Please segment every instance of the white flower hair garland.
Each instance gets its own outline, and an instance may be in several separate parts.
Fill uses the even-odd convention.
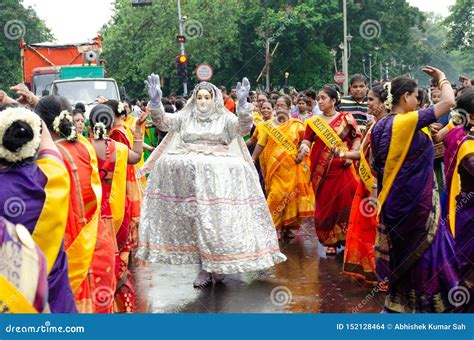
[[[8,108],[0,113],[0,158],[8,161],[9,162],[17,162],[35,156],[39,147],[41,139],[41,120],[37,114],[25,108]],[[33,130],[33,136],[32,140],[20,147],[17,151],[13,152],[5,148],[2,143],[6,131],[15,121],[22,121],[27,123]]]
[[[125,111],[124,104],[122,102],[118,102],[118,106],[117,110],[120,114]]]
[[[387,110],[391,110],[393,105],[393,96],[391,92],[392,86],[391,87],[391,82],[388,82],[383,85],[383,86],[387,93],[387,97],[383,104],[386,108]]]
[[[72,116],[67,110],[64,110],[60,112],[60,114],[54,119],[53,124],[53,130],[56,134],[61,135],[62,135],[60,128],[61,121],[64,119],[68,120],[71,124],[72,125],[71,130],[71,132],[69,136],[63,136],[65,137],[67,141],[73,141],[77,136],[76,128],[74,125],[73,117]]]
[[[93,131],[94,139],[99,140],[99,139],[103,139],[103,136],[106,135],[107,132],[105,124],[101,122],[95,123]]]

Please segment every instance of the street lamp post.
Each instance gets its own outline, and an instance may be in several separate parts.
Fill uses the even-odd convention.
[[[366,59],[365,57],[362,58],[363,66],[363,71],[365,76],[369,78],[369,88],[372,88],[372,69],[375,64],[376,66],[377,60],[377,52],[379,49],[379,47],[375,47],[375,50],[374,63],[372,63],[372,57],[373,55],[370,51],[368,54],[369,67],[368,74],[367,75],[365,63]]]
[[[183,27],[183,23],[184,21],[181,14],[181,1],[179,0],[177,0],[178,10],[179,33],[180,36],[183,36],[183,31],[184,31]],[[183,83],[183,96],[186,97],[187,97],[188,93],[187,88],[187,80],[184,80]],[[184,42],[181,42],[180,45],[180,55],[185,55]]]
[[[338,72],[337,68],[336,59],[337,51],[333,49],[330,52],[331,56],[332,54],[334,64],[335,72]]]

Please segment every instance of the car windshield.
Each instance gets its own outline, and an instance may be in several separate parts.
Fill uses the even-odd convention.
[[[120,100],[115,82],[108,80],[82,80],[80,81],[59,82],[54,84],[53,93],[67,98],[72,105],[80,102],[88,104],[94,102],[98,96],[102,96],[108,99]]]
[[[42,95],[42,91],[50,89],[51,85],[51,83],[55,80],[59,79],[59,73],[50,73],[48,74],[44,74],[34,75],[33,77],[34,91],[35,95],[40,96]]]

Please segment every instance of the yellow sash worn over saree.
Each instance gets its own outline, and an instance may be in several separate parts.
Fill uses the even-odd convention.
[[[0,276],[0,301],[7,307],[9,313],[27,313],[34,314],[38,313],[38,312],[22,293],[1,275]]]
[[[282,132],[282,130],[275,126],[271,120],[270,120],[260,125],[260,126],[278,145],[284,149],[287,154],[293,155],[297,155],[297,148],[290,138]]]
[[[367,160],[363,149],[363,145],[364,145],[366,140],[370,134],[372,129],[374,125],[373,125],[367,133],[363,142],[361,143],[360,154],[359,175],[364,184],[369,191],[373,191],[373,186],[376,180],[372,173],[371,169]]]
[[[119,230],[123,220],[125,211],[126,193],[127,160],[128,158],[128,147],[121,143],[115,141],[115,152],[116,156],[115,165],[111,188],[110,199],[110,204],[113,220],[114,228],[116,235]]]
[[[332,129],[330,125],[319,116],[315,116],[307,121],[307,125],[312,129],[328,148],[337,147],[341,150],[345,152],[349,151],[347,147],[337,133]],[[351,165],[350,169],[355,178],[357,178],[357,174],[355,170],[354,165]]]
[[[70,182],[68,173],[64,165],[54,158],[49,156],[38,159],[36,163],[47,178],[47,183],[45,187],[45,199],[42,211],[32,234],[33,239],[46,256],[48,274],[50,272],[55,262],[63,241],[68,215],[69,200]]]
[[[348,151],[348,148],[344,144],[342,140],[337,134],[330,126],[328,123],[318,116],[316,116],[313,118],[308,120],[307,123],[310,127],[323,142],[328,148],[337,147],[343,151]]]
[[[450,229],[452,233],[453,237],[455,237],[455,228],[456,206],[456,197],[461,192],[460,183],[460,176],[458,173],[458,169],[461,162],[468,154],[474,153],[474,140],[468,140],[462,143],[457,154],[456,164],[454,170],[451,183],[450,192],[449,213]]]
[[[98,165],[96,153],[92,145],[83,136],[79,135],[78,139],[86,148],[89,154],[91,166],[93,170],[91,174],[91,186],[95,196],[96,209],[93,214],[89,222],[83,226],[79,234],[66,251],[68,258],[68,274],[72,291],[75,293],[88,274],[91,264],[96,244],[98,227],[102,198],[102,190],[101,183],[98,171]]]
[[[397,114],[394,116],[392,128],[392,135],[388,153],[385,165],[382,183],[383,187],[378,197],[379,204],[378,207],[378,214],[380,214],[382,207],[388,196],[391,188],[396,177],[405,159],[412,142],[415,133],[418,120],[418,111],[412,111],[404,114]]]

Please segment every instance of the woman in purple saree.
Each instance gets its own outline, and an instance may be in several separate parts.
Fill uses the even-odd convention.
[[[5,216],[11,223],[24,225],[31,234],[34,241],[45,254],[48,274],[48,300],[51,312],[56,313],[73,313],[77,312],[68,277],[67,258],[63,248],[63,241],[68,209],[69,189],[69,178],[61,157],[45,125],[36,114],[29,110],[16,107],[10,107],[4,110],[0,109],[0,175],[2,179],[2,188],[0,192],[0,216]]]
[[[449,294],[450,290],[458,286],[457,261],[452,238],[447,228],[440,228],[440,205],[433,170],[434,148],[428,132],[422,130],[450,111],[450,107],[454,105],[454,94],[444,75],[440,70],[427,66],[424,71],[438,81],[442,92],[441,101],[432,108],[415,111],[418,91],[416,82],[406,77],[395,78],[390,85],[390,95],[385,103],[392,113],[377,122],[372,132],[373,168],[377,173],[379,196],[379,227],[376,243],[376,270],[380,280],[387,280],[389,288],[385,302],[385,311],[402,313],[425,312],[429,313],[452,311],[455,307],[450,303]]]

